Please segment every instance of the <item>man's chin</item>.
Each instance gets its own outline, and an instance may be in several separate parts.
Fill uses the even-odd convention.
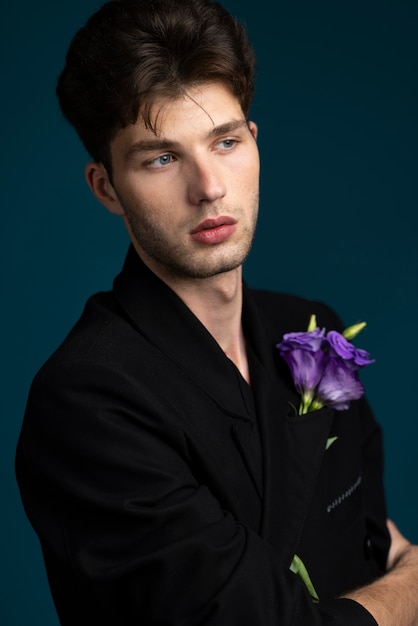
[[[150,269],[154,271],[157,275],[164,276],[168,279],[170,275],[178,280],[197,279],[207,279],[233,271],[242,266],[249,254],[251,246],[248,245],[230,246],[229,249],[219,247],[213,248],[209,247],[203,251],[190,250],[182,249],[181,254],[171,255],[165,251],[153,249],[146,252],[137,240],[134,244],[139,255]]]
[[[235,258],[224,259],[212,264],[204,263],[200,264],[189,264],[180,271],[184,276],[189,276],[190,278],[201,279],[213,278],[213,277],[233,271],[241,267],[248,256],[248,252],[246,255],[242,255],[242,254]]]

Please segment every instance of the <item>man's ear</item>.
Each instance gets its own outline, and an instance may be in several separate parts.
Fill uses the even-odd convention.
[[[256,123],[252,121],[248,121],[248,126],[252,135],[253,135],[254,139],[257,139],[258,132],[258,128]]]
[[[87,183],[97,200],[107,208],[112,213],[120,216],[124,215],[124,211],[120,203],[113,186],[109,179],[107,171],[103,164],[99,162],[89,162],[85,168],[85,176]]]

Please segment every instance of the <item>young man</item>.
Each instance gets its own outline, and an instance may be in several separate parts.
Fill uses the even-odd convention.
[[[418,548],[409,544],[389,522],[392,546],[386,525],[380,431],[363,397],[342,412],[326,407],[305,416],[295,416],[290,408],[299,401],[286,364],[275,347],[286,332],[305,330],[312,313],[321,327],[342,329],[338,320],[326,306],[289,296],[249,290],[242,282],[242,265],[251,247],[257,217],[259,166],[256,124],[247,118],[253,94],[254,54],[241,26],[220,6],[207,0],[120,0],[106,3],[74,37],[57,89],[63,113],[73,125],[94,160],[86,166],[86,179],[93,193],[106,208],[123,219],[132,243],[124,266],[111,292],[92,296],[76,326],[33,381],[17,453],[17,475],[26,511],[41,542],[52,593],[61,624],[264,626],[320,624],[403,626],[418,624]],[[306,579],[289,569],[296,555],[304,562],[320,601],[313,602]]]

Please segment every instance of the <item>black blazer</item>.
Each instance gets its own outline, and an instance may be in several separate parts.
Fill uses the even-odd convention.
[[[385,525],[386,514],[382,482],[381,433],[364,399],[352,403],[349,410],[337,412],[327,408],[301,417],[294,416],[291,405],[299,402],[287,367],[275,347],[285,332],[306,329],[311,313],[316,313],[319,326],[340,328],[340,322],[327,307],[292,296],[244,289],[243,321],[251,371],[251,388],[208,332],[180,299],[145,267],[131,248],[112,292],[97,294],[88,301],[82,316],[65,341],[34,378],[17,451],[16,470],[25,510],[40,539],[54,602],[62,625],[275,626],[318,624],[376,625],[374,619],[357,603],[336,596],[377,576],[384,570],[389,541]],[[303,559],[321,601],[314,605],[301,579],[288,569],[295,552]],[[326,442],[330,436],[339,437],[327,451]]]

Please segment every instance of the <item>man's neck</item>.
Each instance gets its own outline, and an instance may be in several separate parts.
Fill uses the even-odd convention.
[[[230,272],[208,279],[198,280],[177,285],[170,285],[212,335],[228,358],[232,360],[245,380],[249,383],[249,370],[244,337],[242,329],[241,317],[242,309],[242,276],[241,267]]]
[[[214,338],[227,356],[236,366],[245,380],[249,383],[249,369],[241,320],[242,306],[242,267],[206,279],[185,279],[181,277],[162,275],[157,271],[157,275],[178,295]]]

